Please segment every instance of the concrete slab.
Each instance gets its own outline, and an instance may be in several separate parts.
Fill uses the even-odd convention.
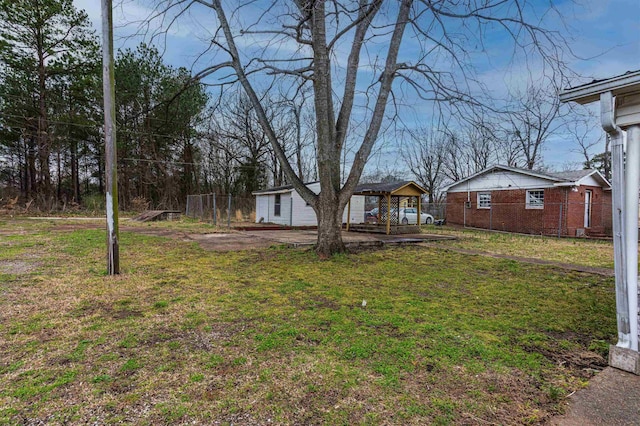
[[[452,239],[456,237],[442,235],[418,234],[387,235],[383,234],[372,234],[357,232],[343,232],[342,237],[344,242],[347,246],[360,245],[392,245],[409,244],[448,239]],[[272,241],[277,244],[285,244],[293,247],[312,246],[317,242],[317,230],[252,230],[250,231],[242,231],[241,234],[248,235],[258,239],[267,240]]]
[[[623,426],[640,425],[640,376],[610,367],[608,367],[593,378],[585,389],[580,390],[569,398],[567,411],[565,415],[552,419],[549,424],[557,426],[598,426],[610,425]]]

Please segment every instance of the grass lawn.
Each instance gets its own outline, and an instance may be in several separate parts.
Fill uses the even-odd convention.
[[[562,410],[565,396],[584,385],[595,369],[603,366],[608,344],[616,339],[614,279],[537,265],[421,247],[406,247],[356,253],[320,261],[312,251],[285,248],[225,253],[205,251],[193,243],[125,232],[121,234],[121,276],[105,276],[105,232],[101,230],[56,230],[57,223],[46,221],[0,221],[0,424],[237,424],[537,424]]]
[[[460,248],[469,250],[521,257],[532,258],[591,267],[606,268],[613,268],[613,246],[611,241],[551,237],[495,232],[480,230],[430,226],[423,228],[423,232],[434,233],[443,233],[455,236],[459,239],[443,242],[442,247]]]

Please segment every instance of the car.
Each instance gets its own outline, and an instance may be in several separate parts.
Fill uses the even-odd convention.
[[[400,223],[404,225],[413,224],[417,224],[417,208],[402,208],[399,215]],[[420,224],[434,224],[434,218],[432,215],[422,212],[420,214]]]
[[[374,208],[370,210],[365,212],[365,223],[377,224],[378,222],[378,208]]]
[[[376,224],[380,222],[385,223],[387,219],[387,214],[384,208],[381,213],[377,207],[365,212],[365,223]],[[397,209],[392,207],[391,212],[391,218],[397,217]]]

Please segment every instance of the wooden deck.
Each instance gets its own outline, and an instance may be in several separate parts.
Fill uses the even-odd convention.
[[[182,212],[178,210],[150,210],[144,212],[132,220],[143,222],[153,221],[160,220],[167,220],[171,219],[178,218]]]
[[[349,224],[349,231],[356,232],[379,233],[386,234],[386,224]],[[413,234],[420,233],[420,228],[416,225],[392,225],[390,228],[390,235],[409,234]]]

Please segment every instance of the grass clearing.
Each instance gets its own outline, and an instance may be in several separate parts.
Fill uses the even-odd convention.
[[[594,369],[603,366],[608,344],[616,339],[614,279],[549,267],[420,247],[407,247],[338,256],[323,262],[310,251],[278,248],[226,253],[204,251],[192,243],[125,232],[121,233],[121,276],[105,277],[104,230],[54,231],[49,223],[23,225],[22,221],[7,221],[2,232],[29,230],[10,238],[11,250],[0,257],[0,274],[9,263],[30,259],[31,269],[11,271],[11,279],[0,286],[0,424],[44,423],[159,424],[191,423],[252,424],[456,424],[463,423],[536,424],[561,411],[565,396],[584,385]]]
[[[515,234],[487,231],[483,230],[428,226],[423,228],[423,232],[432,233],[443,233],[456,236],[458,240],[439,241],[438,246],[464,249],[511,256],[531,258],[590,267],[605,268],[613,269],[613,245],[611,241],[570,238],[561,238],[544,236]]]

